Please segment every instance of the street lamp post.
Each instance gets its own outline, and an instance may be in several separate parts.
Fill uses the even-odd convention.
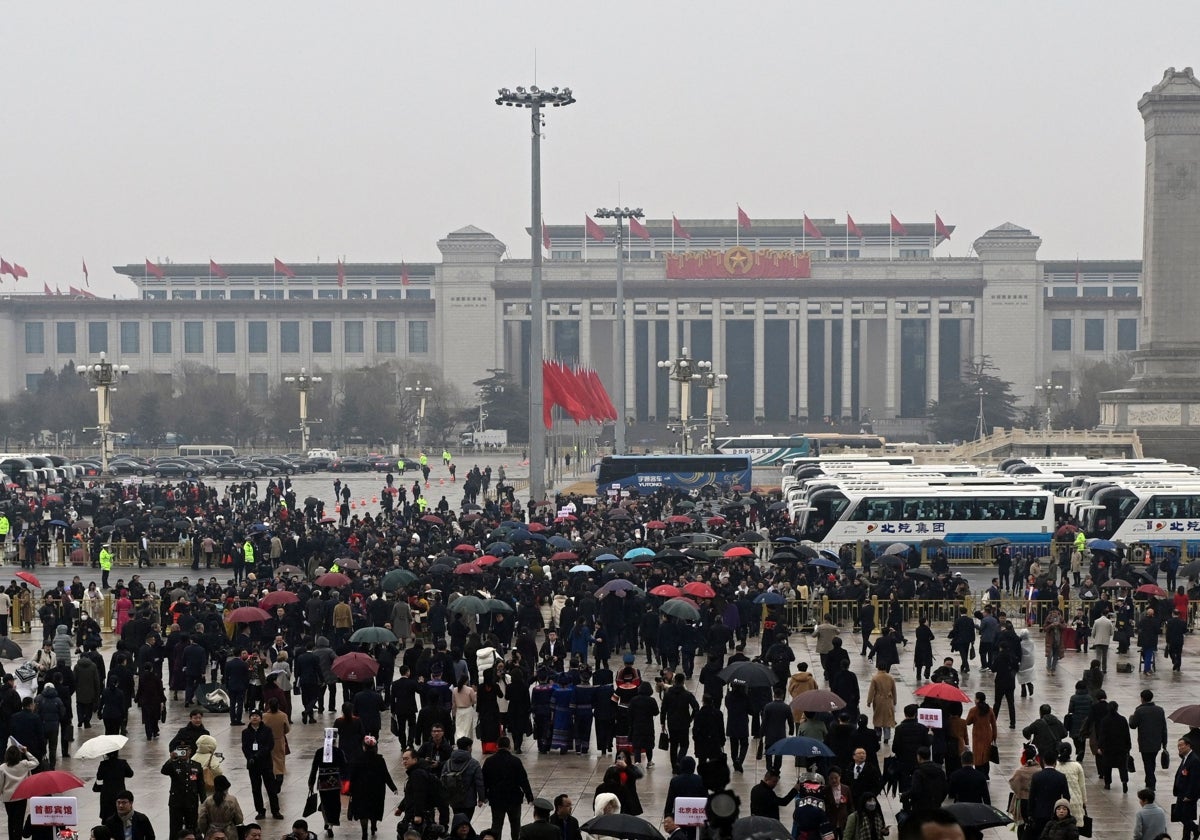
[[[711,362],[697,362],[702,371],[695,377],[696,385],[706,390],[706,404],[707,430],[706,447],[708,451],[715,451],[715,429],[713,413],[714,399],[714,392],[729,377],[725,374],[715,373],[711,368]]]
[[[690,434],[688,413],[689,409],[691,383],[700,376],[699,370],[703,368],[711,368],[711,362],[697,362],[688,355],[688,348],[683,346],[679,357],[673,360],[661,360],[656,363],[659,368],[669,370],[669,379],[680,383],[680,418],[681,454],[687,454],[690,448]]]
[[[985,437],[984,398],[989,394],[984,388],[979,387],[976,392],[978,400],[978,408],[977,423],[975,439],[980,441]]]
[[[115,365],[108,361],[105,352],[100,352],[98,362],[77,366],[76,372],[87,379],[93,391],[97,394],[97,406],[98,426],[101,442],[101,470],[103,475],[108,475],[110,446],[111,408],[109,397],[110,391],[116,390],[115,382],[118,375],[127,375],[130,369],[128,365]]]
[[[617,207],[615,208],[598,208],[595,214],[597,218],[614,219],[617,225],[616,240],[617,251],[616,264],[616,310],[615,315],[616,333],[613,338],[614,351],[616,355],[614,385],[617,399],[615,407],[617,415],[614,431],[614,447],[616,455],[625,455],[627,450],[626,433],[627,429],[626,414],[626,385],[625,370],[626,358],[625,329],[626,325],[624,283],[624,252],[623,245],[625,220],[629,218],[641,219],[645,217],[641,208]]]
[[[407,386],[403,389],[410,395],[419,397],[419,406],[415,431],[416,446],[419,450],[421,446],[421,432],[425,415],[426,401],[427,397],[433,392],[433,388],[428,386],[422,386],[420,380],[417,380],[414,386]]]
[[[1043,384],[1039,384],[1034,387],[1035,391],[1039,393],[1044,393],[1045,399],[1044,429],[1047,431],[1051,430],[1052,422],[1052,403],[1055,393],[1065,390],[1062,385],[1055,384],[1051,378],[1047,378]]]
[[[307,374],[306,369],[302,367],[298,374],[284,376],[284,382],[295,385],[299,393],[299,422],[301,438],[301,451],[307,454],[309,445],[308,393],[312,390],[314,385],[323,381],[321,376]],[[322,421],[315,419],[314,424]]]
[[[560,107],[572,104],[576,101],[570,89],[556,87],[546,90],[531,85],[531,88],[517,87],[515,91],[504,88],[498,90],[497,105],[527,108],[531,111],[532,164],[531,169],[531,284],[530,288],[531,310],[530,372],[529,383],[529,427],[530,447],[529,470],[530,494],[539,503],[545,496],[546,489],[545,476],[546,442],[543,420],[543,362],[544,318],[542,296],[542,228],[540,142],[543,123],[542,107]]]

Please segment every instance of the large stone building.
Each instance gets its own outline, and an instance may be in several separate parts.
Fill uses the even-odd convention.
[[[1141,304],[1141,261],[1039,261],[1040,238],[1026,228],[1004,223],[976,239],[972,256],[946,256],[950,246],[931,224],[910,224],[896,234],[888,223],[856,225],[814,218],[820,239],[801,220],[757,221],[746,231],[733,220],[681,220],[691,240],[672,238],[672,221],[648,221],[646,237],[629,240],[624,284],[628,316],[623,332],[615,326],[615,230],[608,226],[605,241],[586,240],[583,226],[552,226],[544,276],[548,355],[594,367],[611,390],[616,343],[625,346],[628,415],[644,422],[679,415],[678,390],[656,362],[677,356],[682,347],[730,376],[715,406],[743,430],[759,422],[776,429],[812,418],[859,418],[868,410],[880,430],[917,426],[927,407],[972,358],[988,357],[1026,405],[1039,399],[1034,387],[1050,379],[1068,395],[1083,364],[1137,348]],[[105,353],[139,373],[170,374],[191,361],[245,379],[257,394],[300,367],[330,373],[399,358],[428,363],[465,390],[496,367],[525,376],[528,370],[530,261],[505,258],[506,245],[471,225],[440,240],[441,262],[427,264],[346,265],[340,282],[337,264],[295,264],[284,277],[271,263],[217,266],[216,277],[209,264],[162,264],[160,278],[142,263],[115,268],[138,286],[138,299],[115,300],[11,295],[0,300],[1,398],[35,385],[41,373]]]

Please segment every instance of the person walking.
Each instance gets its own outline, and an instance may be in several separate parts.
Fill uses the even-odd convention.
[[[462,675],[452,693],[453,702],[456,739],[467,738],[473,740],[475,736],[476,722],[476,702],[477,696],[476,689],[468,684],[467,675]]]
[[[227,838],[237,838],[238,828],[243,822],[244,817],[238,798],[230,793],[231,781],[223,775],[215,778],[213,793],[207,797],[200,806],[196,824],[197,836],[206,837],[218,832],[223,832]]]
[[[1108,672],[1108,654],[1115,632],[1115,627],[1106,609],[1092,623],[1090,634],[1090,647],[1096,650],[1103,674]]]
[[[1098,753],[1103,756],[1104,769],[1102,773],[1105,789],[1111,789],[1112,770],[1117,770],[1122,783],[1123,792],[1128,792],[1128,765],[1132,745],[1129,724],[1125,717],[1119,713],[1118,703],[1114,700],[1108,702],[1108,710],[1100,724],[1100,739]]]
[[[1140,693],[1141,702],[1129,717],[1129,727],[1137,732],[1138,750],[1141,756],[1145,775],[1145,788],[1152,791],[1156,789],[1156,779],[1157,759],[1159,752],[1166,753],[1168,736],[1166,715],[1164,709],[1153,702],[1155,694],[1147,688]]]
[[[681,672],[675,675],[673,684],[664,694],[660,714],[660,723],[663,732],[667,734],[669,745],[669,756],[673,773],[679,773],[679,761],[689,750],[689,733],[692,722],[699,709],[695,696],[685,687],[686,678]]]
[[[1175,773],[1172,792],[1176,802],[1172,810],[1172,820],[1182,824],[1181,840],[1195,840],[1200,834],[1197,825],[1197,803],[1200,799],[1200,756],[1196,755],[1190,742],[1185,738],[1180,738],[1177,742],[1179,762]]]
[[[975,703],[966,715],[965,723],[970,731],[971,754],[973,766],[985,775],[989,775],[990,756],[991,750],[998,740],[998,729],[995,713],[987,703],[984,692],[976,692]]]
[[[272,753],[274,749],[274,737],[271,729],[264,725],[261,711],[256,709],[249,713],[249,723],[241,733],[241,749],[247,763],[256,813],[255,819],[265,819],[266,815],[262,789],[265,785],[273,819],[282,819],[272,759]]]
[[[315,750],[311,764],[308,780],[308,790],[317,792],[319,803],[319,810],[323,818],[326,837],[333,837],[333,826],[340,826],[341,802],[343,781],[348,779],[348,765],[345,754],[337,744],[336,729],[328,728],[325,731],[325,743]]]
[[[531,804],[534,798],[525,767],[519,758],[511,753],[511,742],[507,736],[501,736],[497,742],[497,752],[486,759],[482,765],[486,801],[491,810],[491,831],[497,838],[501,838],[505,819],[508,820],[512,840],[517,840],[520,830],[521,803]]]
[[[8,840],[21,840],[23,827],[25,822],[26,799],[13,800],[12,795],[18,785],[38,767],[39,761],[31,755],[27,748],[10,745],[5,752],[4,763],[0,767],[0,801],[4,804],[7,818],[8,832]]]
[[[365,736],[362,741],[362,750],[350,765],[350,802],[348,810],[348,818],[359,821],[362,840],[367,840],[369,828],[371,836],[375,834],[378,822],[384,818],[385,800],[385,788],[395,793],[398,789],[389,772],[386,761],[378,752],[377,740],[371,736]],[[421,827],[431,812],[422,809],[418,811],[406,806],[409,800],[409,788],[406,784],[404,801],[401,806],[410,821]],[[410,776],[419,763],[412,749],[403,752],[402,762]],[[426,777],[430,777],[428,770],[420,768]],[[430,784],[436,790],[436,780]]]
[[[892,731],[896,724],[895,712],[897,701],[896,682],[888,671],[879,667],[871,680],[866,699],[867,706],[873,709],[873,725],[877,734],[885,745],[890,742]]]
[[[286,772],[286,756],[290,750],[288,744],[287,737],[291,730],[290,723],[286,714],[279,707],[279,702],[273,697],[267,700],[267,710],[263,715],[263,725],[271,731],[273,739],[273,745],[271,753],[272,769],[276,791],[281,790]]]

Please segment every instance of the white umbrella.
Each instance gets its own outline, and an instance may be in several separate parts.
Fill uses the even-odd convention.
[[[569,570],[570,573],[591,573],[597,571],[592,567],[585,564],[581,564],[571,567]]]
[[[82,759],[101,759],[109,753],[118,751],[128,743],[128,737],[120,735],[98,735],[83,742],[75,752],[75,758]]]

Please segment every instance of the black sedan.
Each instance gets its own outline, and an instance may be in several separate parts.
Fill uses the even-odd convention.
[[[262,466],[250,461],[228,461],[217,465],[212,471],[213,475],[223,478],[237,477],[246,478],[257,478],[263,475],[265,471]]]
[[[349,457],[338,459],[331,467],[331,470],[335,472],[367,472],[372,470],[372,463],[364,458]]]
[[[185,461],[169,460],[155,462],[147,468],[148,474],[158,478],[193,478],[203,473],[196,465]]]

